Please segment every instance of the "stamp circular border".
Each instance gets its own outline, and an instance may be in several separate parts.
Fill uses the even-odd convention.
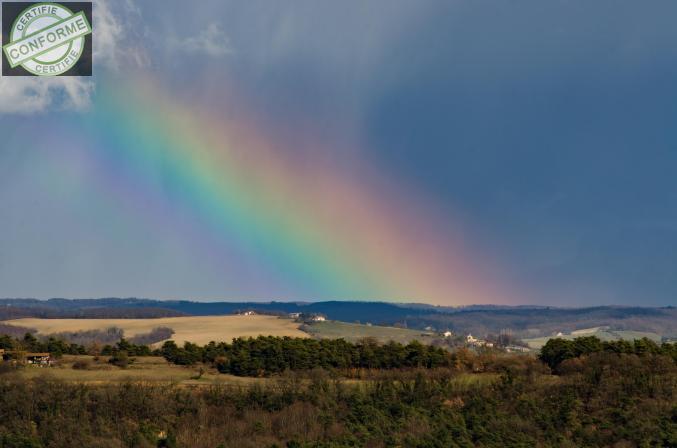
[[[74,62],[63,70],[56,73],[44,73],[38,72],[26,66],[24,62],[20,66],[32,74],[38,76],[57,76],[67,72],[69,70],[78,62],[84,52],[85,42],[85,36],[76,39],[80,44],[80,48],[77,56]],[[35,3],[23,10],[16,17],[9,31],[9,36],[11,39],[18,21],[23,17],[26,12],[36,7],[45,5],[58,7],[65,10],[72,15],[75,15],[71,9],[56,2],[42,2],[38,3]],[[48,67],[51,64],[41,64]],[[34,59],[31,60],[26,62],[34,61]],[[64,59],[62,58],[57,63]]]

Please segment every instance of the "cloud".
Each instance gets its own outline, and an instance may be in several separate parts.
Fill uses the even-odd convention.
[[[99,1],[94,4],[94,25],[96,34],[93,44],[93,60],[98,64],[114,68],[118,68],[118,43],[123,35],[124,29],[120,21],[113,14],[108,1]]]
[[[94,3],[94,22],[95,34],[93,42],[93,60],[95,65],[116,71],[122,68],[131,67],[145,67],[150,65],[150,59],[144,48],[134,45],[132,41],[136,42],[143,41],[142,36],[144,28],[140,9],[130,0],[123,2],[113,2],[109,0],[100,0]]]
[[[181,39],[174,39],[171,43],[172,47],[183,52],[196,53],[201,53],[213,57],[220,57],[232,53],[232,48],[229,39],[221,29],[219,25],[215,23],[211,23],[197,35]]]
[[[94,89],[94,82],[75,77],[0,77],[0,113],[15,114],[30,114],[44,112],[50,109],[66,109],[80,111],[87,110],[91,103],[91,94]]]

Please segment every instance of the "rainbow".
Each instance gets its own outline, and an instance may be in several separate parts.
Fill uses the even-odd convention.
[[[511,300],[484,266],[488,260],[457,235],[449,221],[438,217],[433,204],[426,204],[420,195],[366,163],[358,154],[350,163],[336,164],[326,158],[328,152],[286,147],[252,118],[235,118],[204,109],[198,104],[187,104],[144,78],[122,83],[109,81],[100,83],[92,112],[77,124],[92,146],[89,150],[107,183],[104,189],[115,197],[140,204],[134,209],[139,212],[189,216],[185,237],[201,241],[215,254],[214,263],[237,257],[264,268],[265,274],[249,280],[262,284],[286,284],[278,296],[272,290],[270,299],[332,299],[409,301],[455,305],[475,303],[501,303]],[[223,262],[223,275],[229,277],[228,263]],[[233,298],[230,291],[223,290],[223,298]]]

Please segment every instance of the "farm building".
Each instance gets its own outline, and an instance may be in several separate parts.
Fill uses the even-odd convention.
[[[10,362],[13,364],[44,366],[52,366],[53,361],[49,352],[34,352],[12,351],[2,350],[0,353],[0,360]]]
[[[493,347],[494,343],[490,342],[477,338],[473,337],[470,333],[466,337],[466,343],[471,346],[478,347]]]
[[[507,350],[505,351],[509,353],[514,352],[521,352],[526,353],[532,351],[527,347],[520,346],[514,345],[510,345],[504,348]]]
[[[25,359],[27,364],[37,365],[44,366],[48,366],[52,364],[52,360],[50,354],[46,352],[44,353],[25,353]]]
[[[320,322],[327,321],[327,317],[324,315],[315,313],[300,313],[299,318],[297,318],[301,320],[305,323]]]

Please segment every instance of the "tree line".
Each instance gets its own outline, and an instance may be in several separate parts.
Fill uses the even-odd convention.
[[[174,334],[174,330],[167,327],[157,327],[146,333],[135,335],[128,339],[124,338],[124,331],[116,326],[101,330],[89,330],[55,333],[43,336],[36,336],[33,331],[22,333],[22,337],[15,332],[4,332],[0,325],[0,349],[34,352],[48,352],[53,356],[57,358],[65,354],[76,355],[88,354],[93,355],[109,355],[116,351],[127,351],[130,356],[150,356],[159,352],[149,349],[150,345],[167,339]]]
[[[155,350],[144,344],[135,344],[122,337],[116,344],[107,344],[99,347],[93,346],[86,346],[81,344],[71,343],[59,338],[49,337],[42,339],[37,338],[31,333],[26,333],[23,338],[14,338],[8,335],[0,335],[0,349],[4,349],[7,351],[30,352],[48,352],[53,357],[58,358],[64,355],[96,355],[113,356],[122,354],[130,356],[160,356],[159,350]]]
[[[232,343],[218,343],[212,342],[204,346],[187,342],[181,348],[173,341],[166,341],[159,352],[170,362],[181,365],[191,365],[200,362],[212,364],[221,372],[241,376],[266,376],[290,370],[335,369],[366,368],[370,369],[427,368],[448,367],[452,365],[451,353],[440,347],[425,345],[415,340],[406,345],[391,341],[382,345],[371,339],[365,339],[357,343],[353,343],[340,339],[321,339],[263,336],[255,338],[235,338]]]
[[[4,349],[8,351],[41,352],[49,352],[52,356],[59,357],[65,354],[76,355],[83,355],[88,353],[84,345],[69,343],[60,338],[50,337],[43,340],[37,338],[31,333],[25,333],[24,338],[14,338],[9,335],[0,335],[0,349]]]
[[[241,376],[267,376],[281,373],[287,370],[298,371],[318,368],[334,370],[361,369],[384,369],[453,367],[463,363],[468,364],[466,351],[460,350],[450,352],[440,347],[425,345],[415,341],[405,345],[395,342],[380,344],[369,338],[353,343],[340,339],[315,339],[267,336],[260,336],[256,338],[235,338],[231,344],[211,342],[204,346],[186,342],[181,348],[173,341],[166,341],[159,351],[169,362],[180,365],[193,365],[197,363],[211,364],[221,372]],[[554,370],[565,360],[595,353],[606,352],[614,354],[634,354],[640,356],[647,354],[665,355],[677,362],[677,344],[666,343],[659,345],[646,338],[633,341],[602,341],[596,337],[578,337],[574,340],[552,339],[542,348],[539,359]]]
[[[665,355],[670,357],[677,363],[677,344],[666,342],[660,345],[647,338],[637,339],[633,341],[625,340],[603,341],[595,336],[588,336],[586,337],[579,337],[572,340],[560,338],[550,339],[541,349],[539,358],[551,368],[556,369],[565,361],[594,353],[604,352],[614,354],[632,354],[641,356],[650,354],[655,355]]]

